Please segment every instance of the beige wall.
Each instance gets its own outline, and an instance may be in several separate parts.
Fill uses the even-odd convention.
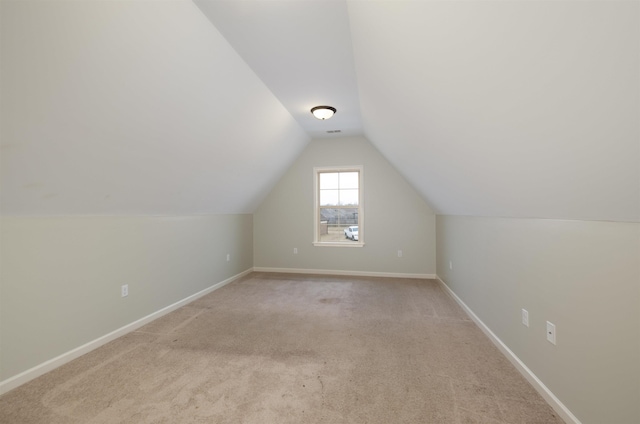
[[[429,207],[414,190],[364,137],[347,137],[336,139],[313,140],[260,206],[254,214],[254,265],[258,267],[419,274],[435,274],[435,216]],[[324,166],[346,166],[362,164],[364,177],[364,203],[365,247],[359,248],[322,247],[313,246],[314,228],[314,203],[313,168]],[[396,254],[400,248],[403,252],[402,259]],[[298,254],[293,254],[294,247],[298,249]]]
[[[252,267],[252,215],[217,215],[212,216],[160,217],[3,217],[1,223],[0,312],[2,353],[0,380],[4,380],[91,341],[244,271]],[[129,297],[120,297],[120,286],[129,284]],[[231,261],[226,261],[227,253],[231,254]]]
[[[545,219],[510,219],[437,216],[438,275],[568,408],[584,424],[618,423],[623,424],[640,422],[640,249],[640,225],[636,223],[549,220]],[[547,320],[557,325],[557,346],[550,344],[545,337]],[[530,328],[521,325],[521,308],[529,311]]]

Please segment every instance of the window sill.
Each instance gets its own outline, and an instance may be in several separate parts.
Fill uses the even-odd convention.
[[[317,247],[347,247],[345,248],[354,247],[364,247],[364,242],[313,242],[313,245]]]

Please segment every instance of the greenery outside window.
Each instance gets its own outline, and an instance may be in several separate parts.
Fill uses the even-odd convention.
[[[349,167],[329,168],[314,168],[315,203],[314,208],[314,245],[319,246],[360,247],[364,246],[363,216],[363,173],[362,166],[353,166]]]

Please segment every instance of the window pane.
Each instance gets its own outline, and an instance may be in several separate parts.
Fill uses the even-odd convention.
[[[358,238],[352,231],[347,233],[345,232],[349,227],[358,225],[358,208],[320,208],[319,237],[319,242],[342,242],[351,243],[356,242]]]
[[[339,190],[320,190],[320,206],[337,206],[339,203]]]
[[[319,173],[319,179],[320,189],[339,189],[339,173],[334,172],[332,173]]]
[[[339,204],[342,206],[357,206],[359,201],[358,190],[356,189],[349,189],[345,190],[339,190]]]
[[[339,183],[340,189],[357,189],[359,186],[359,172],[341,172],[339,175]]]

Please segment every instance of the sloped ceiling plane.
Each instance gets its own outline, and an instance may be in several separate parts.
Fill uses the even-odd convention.
[[[628,221],[640,221],[640,40],[637,2],[494,2],[301,0],[297,1],[225,1],[197,0],[172,2],[39,2],[6,2],[2,3],[3,74],[2,171],[2,212],[6,214],[148,214],[252,213],[310,140],[361,134],[368,138],[439,214]],[[310,114],[310,108],[325,103],[339,110],[331,120],[319,121]]]

